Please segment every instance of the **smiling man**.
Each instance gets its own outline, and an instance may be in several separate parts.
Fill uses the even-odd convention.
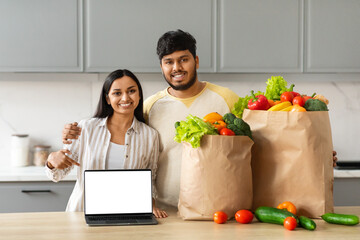
[[[211,112],[217,112],[223,115],[230,111],[239,98],[238,95],[229,89],[207,82],[198,81],[197,70],[199,67],[199,58],[196,54],[196,41],[189,33],[178,30],[167,32],[158,40],[157,51],[163,76],[170,86],[150,97],[144,103],[144,115],[149,125],[154,128],[160,133],[161,145],[160,156],[158,164],[158,173],[156,183],[158,194],[158,201],[164,205],[168,205],[177,207],[179,195],[181,163],[182,149],[182,145],[174,141],[175,131],[174,125],[176,121],[185,120],[190,113],[201,118]]]

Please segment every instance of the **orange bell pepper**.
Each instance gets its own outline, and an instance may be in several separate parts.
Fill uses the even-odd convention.
[[[213,122],[215,123],[211,123],[217,130],[219,134],[220,132],[220,130],[227,127],[227,124],[222,120],[218,120],[218,121]]]
[[[286,201],[282,203],[277,206],[278,209],[285,209],[290,212],[294,214],[295,216],[297,212],[297,210],[295,206],[292,202]]]
[[[222,121],[223,119],[223,118],[220,114],[216,112],[213,112],[208,114],[202,119],[206,122],[214,123],[214,122],[218,121]]]
[[[273,100],[269,99],[268,98],[268,102],[270,106],[271,107],[275,105],[275,102]]]

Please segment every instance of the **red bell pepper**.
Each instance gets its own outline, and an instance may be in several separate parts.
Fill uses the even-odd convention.
[[[248,102],[248,108],[251,110],[266,110],[270,108],[270,105],[267,99],[264,95],[259,95],[255,96],[254,93],[253,89],[251,92],[252,98]]]
[[[293,83],[290,87],[290,92],[292,93],[293,97],[299,96],[301,95],[297,92],[294,92],[293,89],[294,85],[295,86]]]

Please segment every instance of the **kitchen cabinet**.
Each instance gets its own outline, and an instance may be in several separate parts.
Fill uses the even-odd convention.
[[[213,72],[215,69],[214,41],[215,37],[215,0],[184,0],[180,2],[175,0],[154,0],[150,1],[134,0],[105,0],[101,1],[93,0],[84,1],[85,27],[85,72],[109,72],[119,68],[125,68],[137,72],[160,72],[159,61],[156,52],[157,42],[160,36],[167,31],[181,29],[190,33],[197,39],[197,53],[200,57],[200,72]]]
[[[219,38],[218,51],[218,68],[219,72],[301,72],[303,67],[302,62],[303,40],[303,6],[304,2],[301,0],[273,0],[269,1],[255,0],[219,0],[219,19],[218,34]]]
[[[45,182],[0,182],[0,213],[19,212],[35,212],[58,211],[65,211],[66,206],[75,184],[75,181],[65,181],[56,183],[47,181]]]
[[[359,29],[360,23],[360,1],[356,0],[310,0],[305,2],[306,10],[306,26],[305,67],[305,72],[360,72],[360,33]]]
[[[359,204],[360,202],[360,179],[359,177],[355,177],[353,178],[335,178],[334,181],[334,185],[333,189],[334,195],[334,205],[337,206],[354,206]]]
[[[0,43],[0,72],[82,72],[82,0],[0,0],[0,30],[1,34]]]

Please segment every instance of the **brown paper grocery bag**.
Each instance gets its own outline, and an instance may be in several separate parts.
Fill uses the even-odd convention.
[[[314,218],[318,217],[327,212],[333,212],[333,169],[332,152],[333,148],[330,121],[328,111],[304,112],[259,111],[258,111],[245,110],[242,119],[250,125],[255,143],[252,152],[253,188],[254,193],[253,198],[253,210],[260,206],[268,206],[277,207],[277,205],[285,201],[292,201],[298,210],[298,215],[302,215]]]
[[[251,159],[251,149],[253,142],[248,136],[233,136],[205,135],[202,138],[199,148],[193,148],[187,143],[183,143],[181,174],[179,200],[178,208],[180,216],[185,220],[213,220],[213,214],[217,211],[225,211],[230,219],[236,212],[241,209],[251,209],[252,203],[252,182]]]

